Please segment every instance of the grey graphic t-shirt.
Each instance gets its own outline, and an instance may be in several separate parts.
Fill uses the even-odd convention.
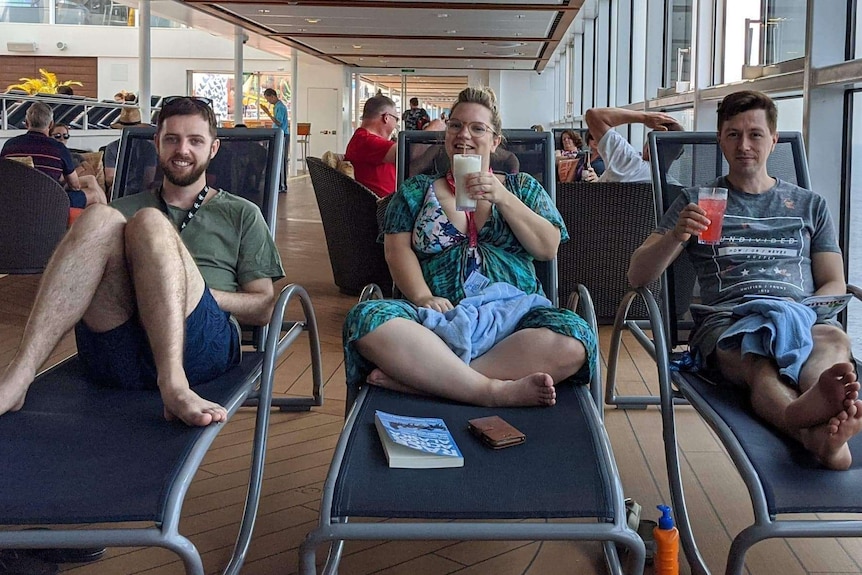
[[[701,245],[694,236],[689,240],[686,250],[697,272],[703,305],[728,307],[735,304],[745,295],[752,294],[788,297],[798,301],[814,293],[815,289],[811,265],[811,254],[822,252],[840,252],[832,220],[824,199],[815,193],[778,179],[773,188],[762,194],[751,194],[732,189],[725,177],[721,177],[709,186],[729,188],[728,203],[723,224],[720,245]],[[663,217],[657,231],[666,232],[672,230],[682,209],[690,202],[697,203],[697,188],[688,188],[683,191]]]

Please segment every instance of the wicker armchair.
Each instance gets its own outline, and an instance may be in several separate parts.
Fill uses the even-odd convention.
[[[392,280],[385,258],[382,244],[377,242],[378,233],[377,216],[377,196],[361,184],[323,163],[319,158],[307,157],[307,163],[322,220],[335,282],[341,292],[350,295],[358,295],[367,283],[376,283],[386,292],[392,287]]]
[[[631,254],[656,227],[653,187],[647,183],[592,183],[579,182],[558,184],[556,202],[570,236],[570,241],[561,244],[558,253],[559,291],[561,302],[566,302],[579,283],[589,287],[598,321],[605,324],[612,324],[619,304],[628,289],[627,270]],[[636,302],[630,314],[631,318],[646,318],[646,309],[641,302]]]
[[[54,250],[66,231],[69,218],[69,197],[60,184],[41,172],[18,162],[0,158],[0,204],[3,208],[0,212],[0,274],[33,274],[42,272]]]

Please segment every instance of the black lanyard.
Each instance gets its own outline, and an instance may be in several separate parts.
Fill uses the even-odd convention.
[[[204,202],[209,192],[209,188],[206,184],[197,196],[192,206],[179,226],[179,232],[183,231],[193,218]],[[159,199],[166,214],[168,213],[168,207],[163,197],[163,188],[159,188]]]

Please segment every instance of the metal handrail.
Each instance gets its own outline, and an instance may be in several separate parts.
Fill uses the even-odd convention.
[[[2,110],[2,114],[0,114],[0,129],[5,130],[9,130],[8,121],[8,108],[9,104],[28,101],[35,102],[40,102],[51,105],[56,104],[62,105],[65,104],[80,105],[84,107],[84,114],[88,114],[91,109],[98,108],[138,108],[137,104],[131,104],[111,102],[105,102],[90,98],[62,97],[53,97],[49,95],[32,95],[12,93],[2,93],[0,96],[0,110]],[[82,122],[82,130],[88,130],[89,127],[88,122]]]

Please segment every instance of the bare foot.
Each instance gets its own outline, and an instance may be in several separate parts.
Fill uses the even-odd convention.
[[[785,411],[785,420],[788,427],[808,428],[828,422],[836,414],[855,402],[858,397],[860,386],[851,363],[837,363],[822,373],[818,381],[808,390],[788,405]]]
[[[835,470],[845,470],[849,468],[852,462],[852,458],[847,441],[862,430],[862,401],[856,400],[848,407],[825,424],[819,425],[803,431],[802,436],[803,445],[827,468]]]
[[[164,405],[164,416],[169,421],[179,419],[190,426],[206,426],[212,423],[227,421],[227,411],[221,405],[204,399],[190,389],[185,389],[174,392],[165,390],[161,392]]]
[[[0,380],[0,415],[12,411],[18,411],[23,407],[27,391],[35,376],[34,372],[28,372],[24,369],[13,370],[13,366],[9,365]]]
[[[553,380],[549,374],[539,372],[532,374],[521,379],[512,381],[492,380],[492,391],[489,403],[496,406],[553,406],[556,401],[556,393]]]
[[[425,396],[430,395],[423,390],[411,387],[393,378],[379,368],[375,368],[366,379],[367,383],[380,387],[399,392]]]
[[[388,388],[391,386],[400,385],[400,383],[380,369],[376,368],[366,377],[366,382],[375,385]]]

